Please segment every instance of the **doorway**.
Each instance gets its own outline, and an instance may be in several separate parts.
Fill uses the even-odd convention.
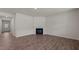
[[[10,20],[2,20],[2,33],[6,32],[10,32],[11,28],[10,30]]]

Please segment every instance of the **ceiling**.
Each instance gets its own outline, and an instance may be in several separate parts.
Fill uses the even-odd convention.
[[[68,11],[72,10],[74,8],[36,8],[38,9],[30,8],[0,8],[1,13],[2,12],[5,12],[14,14],[17,13],[21,13],[34,16],[48,16],[53,15],[57,13]]]

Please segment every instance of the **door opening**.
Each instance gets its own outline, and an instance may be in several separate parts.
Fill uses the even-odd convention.
[[[11,31],[10,26],[10,20],[2,20],[2,33],[6,32],[10,32]]]

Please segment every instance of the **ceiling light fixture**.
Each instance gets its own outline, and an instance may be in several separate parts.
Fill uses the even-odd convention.
[[[33,8],[36,10],[37,10],[37,8]]]

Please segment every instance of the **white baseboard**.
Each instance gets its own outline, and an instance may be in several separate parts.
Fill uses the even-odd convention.
[[[65,38],[72,39],[79,40],[79,38],[73,37],[66,36],[62,35],[53,34],[49,34],[47,35],[56,36]]]
[[[34,34],[35,33],[31,33],[27,34],[22,34],[16,35],[16,37],[20,37],[30,35]]]

